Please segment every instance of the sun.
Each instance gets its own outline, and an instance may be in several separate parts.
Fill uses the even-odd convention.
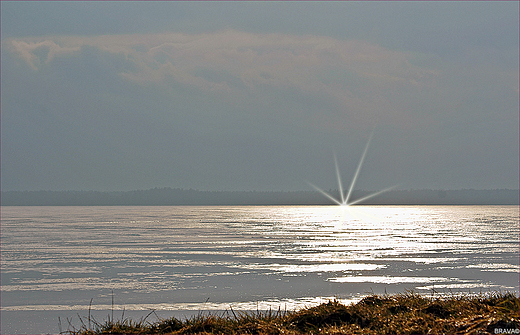
[[[334,160],[336,172],[338,183],[338,188],[340,195],[340,199],[337,199],[316,186],[309,182],[307,182],[308,184],[338,205],[343,206],[349,206],[353,205],[358,204],[368,199],[376,196],[380,194],[388,191],[396,187],[397,185],[387,188],[364,197],[353,201],[349,201],[352,192],[356,181],[358,177],[369,146],[374,132],[372,131],[369,138],[357,167],[357,168],[347,193],[345,194],[343,190],[342,183],[336,156],[334,152]]]

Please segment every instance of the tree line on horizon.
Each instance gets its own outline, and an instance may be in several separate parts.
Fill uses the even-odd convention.
[[[2,191],[0,201],[2,206],[104,206],[127,205],[160,205],[164,206],[173,205],[335,205],[332,201],[316,191],[201,191],[192,189],[170,188],[155,188],[146,190],[122,191]],[[519,190],[502,189],[484,190],[465,189],[459,190],[442,190],[422,189],[420,190],[392,190],[360,203],[366,205],[494,205],[519,205]],[[352,193],[351,199],[354,200],[368,195],[372,192],[357,190]],[[337,190],[329,190],[328,193],[335,197],[339,194]]]

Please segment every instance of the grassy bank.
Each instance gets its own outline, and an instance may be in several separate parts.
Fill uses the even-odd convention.
[[[457,296],[441,298],[426,297],[412,292],[407,292],[403,294],[378,296],[374,295],[366,297],[356,304],[346,305],[334,301],[296,311],[241,312],[230,310],[220,315],[203,313],[184,320],[173,318],[150,322],[145,320],[133,321],[128,319],[118,320],[108,320],[102,323],[90,319],[81,321],[83,326],[79,329],[73,329],[63,332],[71,335],[104,334],[520,334],[520,304],[519,298],[511,294],[494,293],[485,295]]]

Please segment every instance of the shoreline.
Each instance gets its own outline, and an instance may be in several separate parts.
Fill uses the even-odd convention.
[[[309,206],[334,205],[332,201],[316,191],[202,191],[190,189],[157,188],[147,190],[123,191],[1,191],[1,206],[184,206],[188,205],[201,206],[282,205],[305,205]],[[471,189],[451,190],[414,189],[412,190],[391,190],[364,201],[359,205],[519,205],[520,190],[510,189],[478,190]],[[355,189],[352,194],[352,199],[362,199],[372,192]],[[326,192],[333,195],[338,193],[337,189]]]
[[[206,313],[201,311],[196,315],[181,320],[175,317],[161,318],[153,311],[139,320],[132,320],[123,316],[116,320],[113,315],[100,322],[90,317],[90,311],[87,317],[78,316],[82,326],[78,328],[60,329],[60,333],[72,335],[121,334],[346,334],[520,334],[520,298],[510,293],[499,293],[440,296],[424,296],[409,290],[402,293],[387,295],[370,295],[355,303],[343,304],[334,299],[321,304],[293,311],[276,310],[260,311],[242,311],[230,309],[218,314]],[[146,321],[155,314],[157,322]]]

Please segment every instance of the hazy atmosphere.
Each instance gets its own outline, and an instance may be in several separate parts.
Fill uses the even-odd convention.
[[[1,190],[76,190],[121,191],[162,187],[191,188],[200,190],[285,191],[312,190],[307,181],[324,189],[337,188],[334,153],[345,185],[350,183],[372,130],[374,134],[355,188],[376,191],[398,184],[400,189],[473,189],[519,188],[519,2],[97,2],[1,2]]]

